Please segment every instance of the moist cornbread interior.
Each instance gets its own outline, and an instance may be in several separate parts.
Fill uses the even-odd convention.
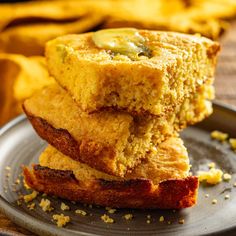
[[[156,146],[170,136],[177,136],[177,131],[183,128],[190,122],[195,123],[211,113],[211,106],[205,106],[206,102],[206,95],[202,92],[192,98],[192,100],[186,99],[186,101],[178,112],[161,117],[144,116],[134,117],[127,113],[116,111],[103,111],[90,114],[83,112],[68,93],[56,84],[54,84],[44,89],[34,96],[24,102],[24,110],[28,116],[44,119],[47,123],[59,130],[65,130],[74,138],[77,143],[75,148],[79,150],[76,158],[89,165],[104,172],[118,176],[124,176],[125,173],[136,166],[141,160],[147,158],[146,154],[151,152]],[[100,153],[97,157],[97,165],[90,161],[91,156],[96,154],[97,149],[93,150],[85,156],[82,156],[80,146],[83,141],[88,142],[92,141],[95,147],[105,147],[109,152]],[[44,132],[50,132],[46,128]],[[46,140],[50,143],[50,140]]]
[[[216,55],[219,50],[219,44],[203,37],[170,32],[165,32],[138,30],[139,34],[146,38],[145,45],[151,52],[151,57],[140,56],[138,60],[134,60],[123,54],[114,54],[108,50],[103,49],[96,46],[92,39],[92,33],[77,35],[69,35],[60,37],[47,43],[46,54],[50,73],[54,76],[58,83],[64,87],[73,97],[83,110],[90,112],[106,107],[114,107],[120,109],[124,109],[130,112],[140,113],[147,112],[156,115],[161,115],[172,110],[186,98],[197,91],[198,87],[213,77],[216,59]]]
[[[187,152],[180,138],[169,138],[158,147],[156,151],[151,153],[149,158],[136,167],[132,172],[127,174],[124,178],[115,177],[96,170],[83,163],[74,160],[69,157],[64,155],[57,150],[53,146],[48,146],[41,155],[39,159],[39,163],[41,166],[48,167],[51,169],[62,170],[68,170],[72,171],[78,181],[86,181],[95,179],[114,180],[119,180],[138,179],[142,178],[151,180],[153,184],[157,184],[163,181],[170,179],[180,179],[184,178],[188,176],[189,166],[189,161]]]

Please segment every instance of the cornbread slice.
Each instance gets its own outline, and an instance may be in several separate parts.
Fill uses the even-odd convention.
[[[82,109],[87,112],[91,112],[110,107],[121,110],[126,110],[132,113],[139,114],[148,113],[156,115],[161,115],[171,111],[187,97],[196,92],[198,87],[213,77],[215,68],[217,52],[219,51],[219,44],[203,37],[170,32],[163,32],[143,30],[138,30],[131,28],[124,28],[122,29],[112,29],[77,35],[68,35],[60,37],[48,42],[46,48],[46,56],[48,63],[49,72],[55,77],[56,81],[70,93]]]
[[[198,181],[197,177],[188,177],[189,163],[187,152],[181,139],[177,138],[171,138],[159,145],[156,152],[151,154],[149,159],[136,167],[133,172],[128,174],[123,178],[115,177],[96,170],[86,165],[72,159],[64,155],[51,146],[47,147],[40,157],[39,165],[35,165],[31,171],[28,167],[24,169],[24,174],[27,184],[38,191],[75,201],[91,204],[95,204],[112,207],[147,208],[182,208],[189,207],[195,204],[198,185]]]
[[[90,114],[83,112],[73,99],[66,91],[56,84],[54,84],[44,89],[31,98],[25,101],[23,106],[24,110],[37,133],[50,144],[55,147],[63,153],[74,159],[87,164],[96,169],[112,175],[120,176],[124,176],[126,172],[133,168],[143,159],[147,158],[152,149],[167,138],[171,136],[177,136],[177,131],[185,127],[190,121],[195,122],[200,120],[204,117],[211,113],[211,106],[206,105],[206,95],[202,93],[195,97],[190,101],[186,99],[185,106],[175,114],[168,113],[165,117],[154,117],[146,115],[134,117],[127,113],[119,111],[103,111]]]

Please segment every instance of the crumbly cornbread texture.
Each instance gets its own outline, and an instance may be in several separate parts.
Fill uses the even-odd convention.
[[[153,208],[182,208],[192,206],[196,201],[196,196],[198,185],[197,177],[192,176],[188,178],[189,162],[187,152],[181,139],[177,138],[171,138],[161,144],[157,149],[157,153],[152,155],[147,162],[144,162],[137,166],[132,173],[127,174],[124,178],[120,178],[105,174],[77,161],[75,161],[59,152],[54,148],[50,146],[40,155],[40,165],[34,166],[32,171],[26,167],[24,170],[24,175],[27,183],[34,189],[64,198],[89,204],[96,204],[105,206],[116,207]]]
[[[141,46],[148,51],[148,56],[145,56],[141,53],[139,58],[134,60],[124,53],[119,53],[97,47],[92,38],[94,33],[89,33],[78,35],[69,35],[60,37],[47,43],[46,50],[49,71],[54,76],[58,83],[70,93],[82,109],[88,112],[91,112],[109,107],[123,110],[127,110],[131,113],[140,114],[147,112],[156,115],[161,115],[172,110],[186,98],[191,94],[196,92],[198,87],[213,77],[216,60],[216,56],[219,49],[219,44],[203,37],[170,32],[161,32],[155,31],[139,30],[138,32],[145,40]],[[119,32],[119,38],[123,34]],[[103,40],[108,40],[106,36]],[[129,37],[124,39],[129,41]]]
[[[211,105],[205,100],[206,96],[204,92],[197,94],[192,98],[187,98],[176,113],[169,113],[162,117],[146,115],[137,117],[121,111],[102,111],[90,114],[83,112],[69,94],[56,84],[44,89],[33,97],[24,102],[24,110],[35,129],[40,136],[66,155],[89,165],[94,168],[112,175],[120,176],[124,176],[126,172],[135,167],[143,159],[147,158],[156,146],[170,136],[177,136],[176,132],[183,128],[189,123],[194,123],[201,120],[212,112]]]
[[[155,152],[153,152],[147,160],[145,160],[133,169],[132,173],[127,173],[125,177],[126,180],[131,179],[136,179],[141,178],[150,179],[155,184],[157,184],[168,179],[175,178],[184,178],[188,176],[189,166],[189,161],[187,152],[180,138],[170,138],[165,141],[159,145]],[[51,146],[48,146],[41,155],[39,159],[39,164],[42,166],[48,167],[51,169],[64,170],[68,170],[73,171],[74,176],[80,181],[87,181],[96,179],[113,180],[122,180],[123,178],[112,176],[96,170],[83,163],[74,160],[58,151],[58,150]]]

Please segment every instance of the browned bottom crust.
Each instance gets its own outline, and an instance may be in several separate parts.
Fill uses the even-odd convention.
[[[192,176],[182,179],[173,179],[162,182],[158,185],[154,185],[151,180],[144,179],[140,179],[121,181],[108,181],[100,179],[96,179],[85,184],[76,179],[72,171],[65,171],[52,169],[38,165],[34,165],[32,170],[26,167],[24,169],[24,176],[27,184],[32,188],[40,192],[43,192],[49,195],[54,195],[68,200],[77,201],[84,203],[119,208],[143,208],[178,209],[190,207],[196,203],[198,186],[198,179],[196,176]]]
[[[58,129],[54,127],[45,120],[39,117],[36,117],[28,113],[23,105],[24,112],[39,136],[57,149],[65,155],[66,155],[77,161],[85,163],[94,168],[109,174],[114,174],[109,167],[110,163],[108,159],[103,157],[108,157],[111,159],[115,159],[115,151],[112,147],[108,146],[101,145],[90,140],[84,140],[80,143],[74,139],[68,131],[64,129]]]

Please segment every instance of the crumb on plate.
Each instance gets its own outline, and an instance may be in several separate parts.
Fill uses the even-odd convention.
[[[133,219],[133,215],[131,214],[128,214],[124,215],[124,217],[126,220],[130,220]]]
[[[80,209],[78,209],[74,211],[76,212],[74,213],[79,214],[83,216],[86,216],[87,214],[88,213]]]
[[[63,202],[61,203],[61,207],[60,207],[62,211],[70,210],[70,207]]]
[[[104,208],[109,212],[107,213],[113,214],[118,210],[108,207]]]
[[[62,227],[66,225],[66,224],[70,222],[70,217],[68,216],[63,215],[65,214],[56,214],[54,215],[53,216],[53,220],[56,221],[58,227]]]
[[[31,210],[35,209],[36,204],[35,203],[31,203],[27,205],[27,207],[30,211]]]
[[[23,196],[24,201],[27,203],[33,200],[37,197],[38,193],[37,191],[34,191],[30,194],[26,194],[28,195]]]
[[[215,185],[216,184],[220,183],[222,181],[222,177],[223,173],[220,169],[212,168],[208,171],[199,171],[198,174],[199,180],[200,182],[205,181],[209,184]]]
[[[226,140],[227,138],[228,140],[229,135],[226,133],[224,133],[220,131],[214,130],[216,131],[211,132],[211,138],[214,139],[218,140],[222,142]]]
[[[160,216],[159,221],[159,222],[163,222],[164,220],[164,216]]]
[[[230,197],[230,196],[228,193],[227,196],[226,194],[224,198],[226,199],[224,200],[228,200]]]
[[[53,209],[53,207],[51,207],[51,201],[47,199],[42,198],[40,204],[39,205],[42,209],[43,211],[47,212],[51,212]]]
[[[226,173],[223,175],[223,177],[224,181],[228,181],[232,179],[230,178],[232,178],[230,174]]]
[[[217,199],[213,199],[212,202],[212,204],[215,204],[213,205],[217,204]]]
[[[18,206],[21,206],[22,204],[23,203],[19,200],[16,201],[18,202],[16,202]]]
[[[105,214],[101,216],[101,219],[106,223],[114,223],[114,219],[113,219],[107,215]]]

